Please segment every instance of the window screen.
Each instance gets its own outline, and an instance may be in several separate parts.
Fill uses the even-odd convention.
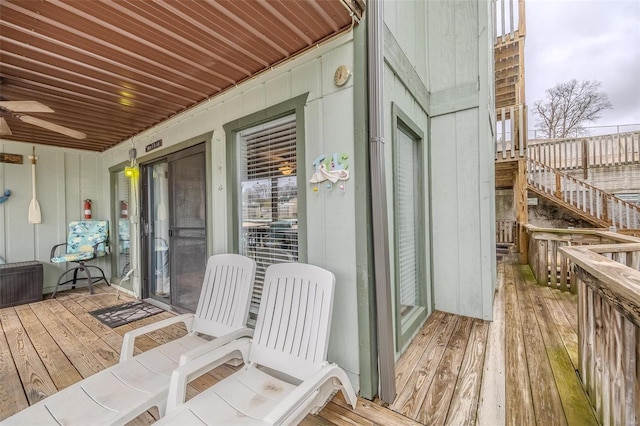
[[[394,104],[392,103],[393,143],[394,216],[394,254],[395,274],[394,278],[396,345],[398,351],[402,350],[426,318],[428,314],[430,279],[426,242],[428,237],[429,225],[425,214],[428,208],[428,198],[425,193],[424,175],[428,175],[426,168],[429,164],[425,160],[424,131],[418,126]]]
[[[398,248],[399,287],[401,316],[406,315],[412,307],[419,306],[419,296],[418,292],[419,284],[419,263],[417,259],[419,253],[418,234],[420,230],[418,222],[419,215],[418,204],[419,185],[415,178],[419,176],[418,155],[418,145],[416,141],[399,127],[397,134],[396,147],[396,156],[397,162],[395,170],[396,176],[396,226]]]
[[[251,312],[256,313],[261,298],[265,271],[270,264],[298,261],[298,234],[297,205],[298,197],[297,188],[296,127],[295,114],[239,132],[238,138],[239,162],[238,166],[241,197],[239,197],[239,228],[240,253],[254,259],[257,266]]]

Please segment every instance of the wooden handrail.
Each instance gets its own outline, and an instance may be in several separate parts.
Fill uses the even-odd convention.
[[[640,227],[640,207],[625,201],[585,182],[561,172],[541,162],[531,158],[527,158],[527,179],[530,186],[544,193],[550,198],[568,205],[575,209],[592,217],[595,224],[613,226],[623,229],[636,229]]]
[[[528,262],[538,283],[565,291],[576,292],[575,280],[571,272],[568,259],[561,255],[563,248],[579,246],[598,247],[603,247],[607,250],[602,253],[615,253],[638,247],[640,243],[640,239],[630,236],[608,231],[604,229],[566,229],[540,228],[529,224],[525,226],[528,237]],[[625,249],[619,249],[615,247],[622,247]]]
[[[556,169],[563,170],[583,169],[583,174],[586,179],[588,168],[605,166],[640,163],[640,131],[598,136],[558,139],[540,141],[530,140],[527,147],[527,156]]]
[[[578,293],[578,332],[579,372],[584,387],[601,424],[636,424],[640,416],[640,394],[638,385],[640,381],[640,371],[637,367],[640,359],[640,243],[582,247],[562,247],[560,253],[570,261]]]
[[[577,236],[583,238],[586,236],[593,236],[602,244],[616,243],[623,244],[631,244],[640,243],[640,238],[638,238],[616,232],[612,232],[603,228],[553,228],[539,227],[528,223],[524,228],[530,233],[546,233],[556,235],[558,235],[560,239],[566,240],[566,236],[570,237]]]
[[[640,370],[636,367],[640,360],[640,239],[600,229],[562,229],[540,228],[530,225],[525,225],[529,238],[529,263],[538,282],[553,287],[578,293],[578,328],[579,376],[601,424],[635,424],[640,416],[640,394],[638,386],[640,382]]]
[[[640,244],[621,244],[616,247],[604,246],[598,246],[564,247],[560,249],[561,253],[584,272],[596,280],[591,284],[599,286],[596,290],[600,292],[604,298],[614,305],[635,324],[640,328],[640,271],[633,269],[624,264],[602,255],[611,251],[619,253],[624,252],[640,252]]]

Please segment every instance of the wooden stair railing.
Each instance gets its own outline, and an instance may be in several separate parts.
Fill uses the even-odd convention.
[[[570,211],[589,222],[599,226],[609,227],[613,226],[620,229],[636,229],[640,227],[640,207],[625,201],[613,195],[573,177],[563,173],[551,167],[531,158],[527,158],[527,176],[528,188],[546,199]]]
[[[559,170],[577,170],[582,169],[585,176],[590,168],[636,164],[640,163],[640,130],[622,133],[598,136],[532,141],[528,141],[527,148],[527,156]]]

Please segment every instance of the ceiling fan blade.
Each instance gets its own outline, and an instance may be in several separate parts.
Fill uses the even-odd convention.
[[[86,134],[72,129],[43,120],[31,116],[25,115],[16,115],[17,118],[24,122],[38,126],[49,130],[69,136],[76,139],[86,139]]]
[[[12,133],[10,129],[8,124],[4,118],[5,117],[0,117],[0,135],[11,135]]]
[[[35,101],[0,101],[0,107],[1,107],[13,112],[44,113],[52,113],[55,111],[47,106],[39,102]]]

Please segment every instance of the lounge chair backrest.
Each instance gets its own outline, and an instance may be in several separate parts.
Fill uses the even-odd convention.
[[[241,327],[245,326],[248,318],[250,303],[249,303],[252,292],[256,265],[254,260],[244,256],[235,254],[218,254],[210,257],[207,263],[203,285],[195,315],[193,327],[194,331],[214,336],[220,336]]]
[[[332,312],[335,277],[331,272],[312,265],[297,263],[284,263],[269,266],[266,272],[263,291],[249,361],[281,372],[301,380],[307,379],[320,369],[326,361]]]
[[[79,221],[69,221],[66,252],[69,253],[76,253],[93,252],[95,244],[99,242],[98,249],[98,256],[104,256],[106,251],[105,245],[108,241],[108,221],[100,220],[83,220]]]

